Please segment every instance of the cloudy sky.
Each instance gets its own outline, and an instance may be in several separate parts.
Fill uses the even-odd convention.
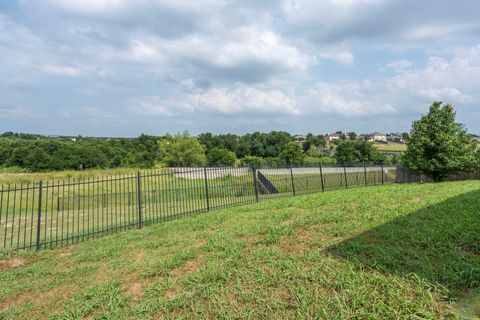
[[[238,0],[6,0],[0,2],[0,132],[6,131],[95,136],[135,136],[141,133],[158,134],[187,130],[194,134],[208,131],[216,133],[284,130],[294,133],[324,133],[336,130],[355,131],[407,131],[413,119],[426,112],[433,99],[451,102],[457,107],[458,118],[472,132],[480,134],[480,2],[476,0],[439,1],[393,0]]]

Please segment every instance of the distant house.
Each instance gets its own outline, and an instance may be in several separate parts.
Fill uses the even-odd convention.
[[[306,140],[306,136],[304,135],[295,135],[294,137],[294,141],[301,144],[302,143]]]
[[[473,134],[473,138],[476,142],[480,143],[480,136],[474,135]]]
[[[386,137],[387,141],[399,143],[403,143],[405,142],[402,135],[397,133],[389,133],[391,134],[387,134]]]
[[[378,141],[387,142],[387,138],[385,134],[378,132],[373,132],[375,133],[370,133],[368,136],[368,141]]]
[[[340,140],[340,135],[338,134],[329,134],[325,136],[325,139],[330,142],[338,140]]]

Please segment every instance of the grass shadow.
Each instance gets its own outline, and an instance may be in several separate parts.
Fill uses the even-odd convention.
[[[413,273],[421,277],[436,286],[440,285],[449,290],[448,298],[458,298],[473,290],[476,294],[480,294],[480,190],[475,190],[426,207],[364,232],[354,237],[329,247],[329,253],[347,259],[362,267],[370,268],[385,273],[391,273],[409,276]]]

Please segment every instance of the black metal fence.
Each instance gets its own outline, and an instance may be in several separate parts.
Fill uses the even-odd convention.
[[[256,168],[252,167],[172,168],[104,177],[49,181],[27,184],[5,185],[0,186],[0,250],[5,251],[21,249],[39,249],[79,242],[108,233],[172,219],[227,206],[257,202],[276,197],[293,196],[301,194],[345,188],[393,183],[396,178],[396,167],[389,167],[370,165],[355,166],[320,165],[316,166],[274,168],[270,167]]]
[[[396,183],[406,183],[433,182],[433,179],[423,174],[417,173],[410,170],[402,165],[397,165]],[[450,175],[443,180],[445,181],[453,181],[476,180],[480,180],[480,171],[474,171],[473,172],[469,172],[454,174]]]

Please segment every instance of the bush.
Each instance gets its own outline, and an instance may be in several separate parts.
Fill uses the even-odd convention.
[[[162,161],[169,166],[179,166],[183,167],[192,166],[201,166],[206,163],[205,148],[195,137],[191,137],[187,131],[182,134],[178,134],[174,136],[167,135],[166,137],[158,142]]]
[[[301,147],[299,143],[293,142],[289,142],[280,154],[279,158],[283,161],[284,164],[303,163],[304,157],[304,155]]]
[[[265,166],[267,163],[267,161],[263,158],[255,156],[246,156],[240,160],[240,164],[243,166],[254,166],[258,167]]]
[[[374,147],[373,143],[361,140],[353,141],[346,140],[348,141],[340,141],[336,150],[335,158],[338,163],[345,164],[356,164],[366,162],[380,162],[384,160],[384,156]]]
[[[479,157],[477,153],[477,145],[472,136],[467,133],[463,125],[455,122],[455,118],[456,114],[452,105],[448,104],[442,106],[442,102],[434,102],[430,107],[428,114],[423,116],[418,120],[413,122],[410,138],[407,143],[407,150],[404,155],[403,161],[406,166],[413,171],[425,174],[435,181],[441,181],[449,175],[464,172],[472,171],[478,167],[479,161]]]
[[[329,157],[316,157],[306,156],[303,162],[304,164],[317,165],[320,163],[334,163],[337,161],[333,158]]]
[[[208,162],[209,165],[214,166],[232,166],[236,164],[237,158],[235,153],[223,148],[214,148],[212,149],[211,149],[207,156]]]

